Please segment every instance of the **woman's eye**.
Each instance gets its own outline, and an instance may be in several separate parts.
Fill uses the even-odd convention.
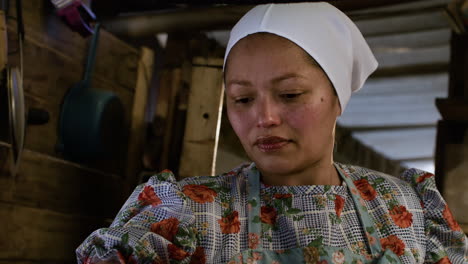
[[[300,96],[303,93],[285,93],[287,94],[283,94],[280,96],[286,99],[294,99]]]
[[[253,100],[251,99],[253,98],[240,98],[238,99],[237,100],[236,98],[235,103],[244,104],[248,103]]]

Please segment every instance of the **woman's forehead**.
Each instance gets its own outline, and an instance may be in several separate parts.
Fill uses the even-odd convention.
[[[281,64],[283,68],[287,66],[292,67],[307,64],[320,67],[316,61],[305,51],[302,48],[286,38],[270,33],[262,32],[249,35],[238,41],[229,54],[225,69],[225,74],[235,67],[234,71],[246,69],[245,63],[251,63],[254,58],[260,57],[266,60],[273,60],[274,57],[282,62],[288,61],[289,65]]]

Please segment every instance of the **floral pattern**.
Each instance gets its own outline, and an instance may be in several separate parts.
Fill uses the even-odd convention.
[[[396,225],[402,228],[406,228],[411,226],[413,221],[412,218],[412,213],[408,212],[405,206],[401,205],[397,205],[399,206],[394,206],[390,211],[390,215]]]
[[[221,232],[224,234],[229,234],[238,233],[240,230],[240,225],[239,216],[237,211],[233,211],[232,213],[218,220],[219,226],[220,224]]]
[[[212,189],[204,185],[199,185],[192,184],[188,185],[183,186],[183,193],[186,195],[194,201],[198,203],[209,203],[213,202],[215,197],[217,196],[217,192],[216,192]]]
[[[141,203],[143,205],[149,205],[153,206],[153,207],[158,205],[161,204],[162,201],[154,191],[154,188],[150,186],[145,186],[145,187],[141,193],[139,194],[138,199]]]
[[[152,224],[150,228],[151,232],[153,232],[165,238],[170,241],[172,241],[178,230],[179,221],[177,218],[171,217],[173,218],[166,219]]]
[[[454,231],[460,231],[461,229],[459,225],[454,218],[450,210],[446,204],[445,207],[443,211],[443,216],[447,223],[450,229]]]
[[[390,236],[380,239],[381,244],[383,249],[389,249],[394,252],[397,256],[402,256],[400,255],[404,254],[405,246],[404,242],[396,236],[394,235],[390,235]]]
[[[339,195],[335,195],[335,212],[337,217],[340,217],[342,210],[344,206],[344,199],[343,197]]]
[[[404,172],[400,179],[358,167],[338,164],[352,184],[348,186],[298,186],[292,187],[264,186],[260,188],[259,199],[248,199],[246,191],[248,173],[257,171],[254,164],[240,167],[228,173],[214,177],[198,177],[176,182],[171,171],[165,171],[152,177],[147,183],[138,186],[118,214],[110,227],[100,229],[92,233],[77,250],[78,263],[94,264],[106,260],[122,263],[148,264],[167,263],[190,263],[194,264],[215,263],[322,263],[345,264],[371,263],[374,258],[380,258],[387,263],[468,263],[468,256],[463,255],[463,248],[468,247],[467,239],[435,186],[434,175],[413,169]],[[375,226],[357,228],[350,223],[360,223],[357,209],[368,212]],[[248,213],[253,208],[258,208],[258,215],[251,220],[261,228],[257,232],[248,232]],[[371,254],[369,247],[382,250],[381,256]],[[330,243],[338,243],[340,247],[332,247]],[[263,247],[273,249],[267,251]],[[334,240],[329,239],[330,233]]]
[[[370,185],[367,178],[361,178],[361,179],[354,181],[354,183],[360,194],[363,199],[369,201],[375,199],[377,195],[377,193],[373,187],[374,186]]]
[[[276,222],[277,215],[277,211],[274,207],[268,206],[262,206],[261,209],[261,222],[265,223],[266,224],[274,226]]]

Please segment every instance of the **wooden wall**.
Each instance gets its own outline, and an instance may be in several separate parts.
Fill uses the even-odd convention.
[[[4,117],[0,121],[0,233],[3,237],[0,241],[0,263],[76,263],[74,250],[89,233],[99,227],[107,226],[136,182],[136,177],[126,177],[139,170],[140,152],[141,148],[137,146],[128,146],[129,138],[141,133],[142,126],[134,123],[134,116],[139,113],[140,118],[145,105],[144,98],[148,82],[137,85],[143,92],[136,92],[139,64],[141,69],[141,52],[115,37],[104,29],[101,33],[94,76],[92,82],[95,88],[112,91],[118,95],[123,103],[125,111],[125,138],[120,142],[121,150],[115,157],[90,163],[85,165],[68,161],[56,151],[58,119],[63,98],[68,89],[82,78],[90,38],[86,39],[69,29],[54,13],[48,0],[28,0],[23,2],[23,12],[25,28],[24,59],[24,83],[26,106],[44,109],[50,114],[50,120],[47,124],[34,126],[30,125],[26,127],[25,147],[18,175],[14,178],[9,174],[10,145],[8,141],[8,122]],[[8,23],[8,31],[9,65],[18,65],[18,53],[14,52],[17,47],[16,38],[15,2],[11,1]],[[129,158],[127,154],[129,148],[134,155]],[[134,100],[141,102],[139,106],[134,106]],[[135,144],[142,144],[141,140],[137,140]],[[2,102],[6,102],[5,98],[1,98]],[[126,168],[132,163],[131,169]]]

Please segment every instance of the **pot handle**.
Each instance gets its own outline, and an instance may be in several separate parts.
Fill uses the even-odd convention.
[[[99,41],[100,23],[96,23],[95,27],[91,42],[90,47],[88,54],[87,60],[84,77],[83,80],[84,82],[88,83],[91,81],[92,75],[94,69],[96,58],[97,46]]]

